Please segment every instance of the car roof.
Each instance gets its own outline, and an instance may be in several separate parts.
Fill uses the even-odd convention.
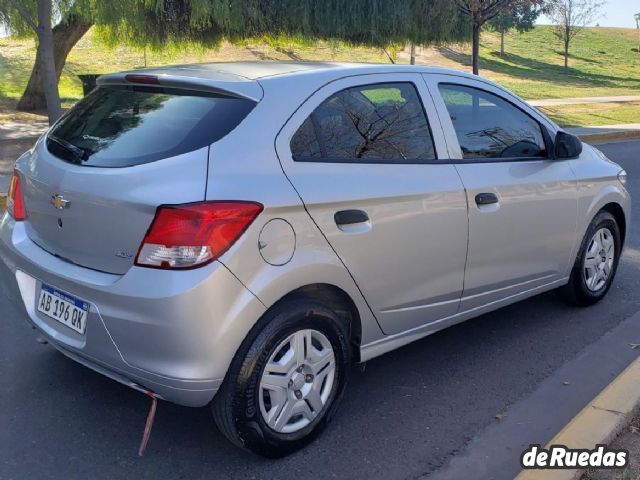
[[[240,62],[220,62],[189,64],[138,69],[134,71],[121,73],[169,74],[215,80],[220,78],[239,77],[248,80],[256,80],[273,76],[284,76],[315,72],[319,73],[338,69],[347,72],[357,73],[365,70],[383,73],[405,71],[409,70],[425,73],[453,73],[467,77],[472,75],[456,70],[418,65],[362,63],[328,62],[274,61],[242,61]]]
[[[242,62],[230,62],[191,64],[147,68],[104,75],[98,79],[98,85],[132,83],[137,82],[125,79],[126,75],[142,75],[157,76],[161,85],[182,88],[190,88],[221,92],[260,101],[263,93],[259,82],[266,79],[275,80],[284,77],[303,76],[340,77],[352,75],[380,73],[437,73],[468,77],[474,77],[467,73],[455,70],[425,66],[389,64],[323,62],[275,61],[244,61]]]

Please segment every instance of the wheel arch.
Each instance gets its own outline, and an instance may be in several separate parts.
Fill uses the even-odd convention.
[[[630,216],[631,201],[628,193],[613,183],[611,183],[598,190],[580,210],[581,211],[578,229],[579,238],[578,245],[575,246],[574,256],[580,243],[590,224],[598,213],[602,211],[606,211],[613,215],[619,225],[621,232],[621,242],[624,246],[626,233],[628,232]]]
[[[305,298],[318,301],[323,304],[332,309],[338,316],[347,325],[349,334],[349,339],[352,349],[353,358],[356,362],[360,362],[360,348],[362,341],[362,322],[360,314],[355,302],[347,292],[341,288],[332,284],[326,283],[314,283],[301,286],[287,293],[270,306],[267,312],[273,308],[291,299],[298,298]]]
[[[625,242],[627,227],[627,223],[625,213],[622,207],[619,203],[614,202],[610,202],[603,206],[599,211],[605,211],[613,215],[620,229],[620,233],[621,247],[623,247]]]

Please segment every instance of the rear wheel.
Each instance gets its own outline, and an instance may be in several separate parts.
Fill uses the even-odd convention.
[[[557,291],[569,303],[581,306],[591,305],[602,299],[608,291],[614,278],[617,269],[621,248],[620,229],[615,219],[609,212],[601,211],[595,217],[587,230],[573,267],[569,283]]]
[[[307,444],[328,424],[344,391],[350,366],[350,348],[346,326],[331,309],[312,300],[298,299],[284,302],[274,308],[263,317],[241,346],[222,386],[212,402],[213,417],[223,434],[236,445],[263,456],[276,457],[288,454]]]

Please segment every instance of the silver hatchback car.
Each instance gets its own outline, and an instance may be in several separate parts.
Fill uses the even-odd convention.
[[[326,426],[342,397],[352,362],[363,362],[454,324],[553,288],[575,305],[589,305],[603,298],[612,283],[628,227],[630,203],[624,171],[594,148],[582,144],[528,104],[492,82],[455,71],[422,67],[315,63],[222,63],[141,70],[101,76],[97,89],[66,114],[17,161],[6,214],[0,220],[0,285],[31,325],[65,355],[109,377],[152,396],[188,406],[211,405],[215,422],[236,445],[266,456],[280,456],[301,447]]]

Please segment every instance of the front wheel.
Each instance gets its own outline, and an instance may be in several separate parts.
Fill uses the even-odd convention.
[[[606,211],[601,211],[594,218],[588,228],[575,261],[568,284],[558,290],[562,298],[574,305],[585,306],[591,305],[599,301],[606,295],[613,281],[617,268],[621,251],[621,240],[619,227],[614,217]]]
[[[232,364],[223,385],[212,402],[214,418],[221,432],[236,445],[263,456],[278,457],[293,452],[308,443],[326,426],[335,410],[345,387],[350,365],[350,348],[346,326],[332,310],[312,300],[298,299],[285,302],[275,307],[262,318],[243,343]]]

